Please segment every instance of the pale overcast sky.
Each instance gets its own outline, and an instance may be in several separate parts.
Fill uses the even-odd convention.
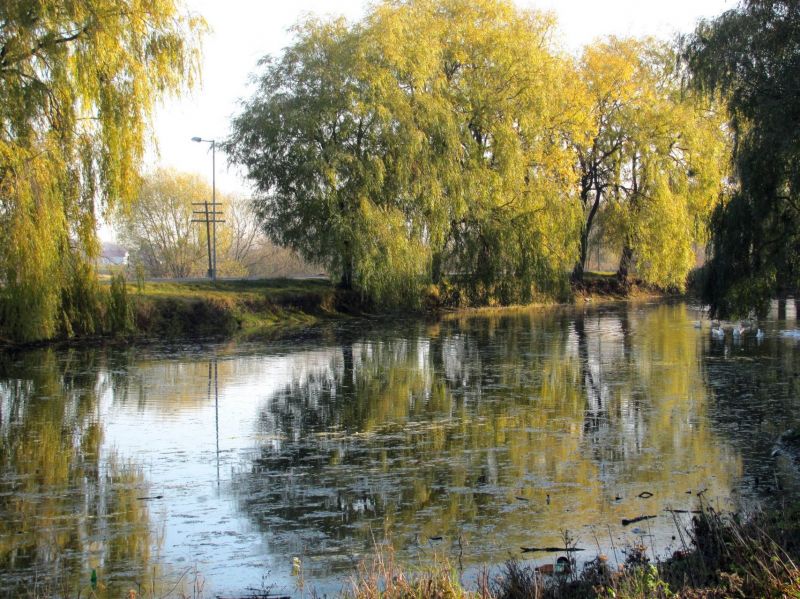
[[[350,19],[359,19],[368,4],[360,0],[186,0],[189,9],[204,16],[212,29],[204,44],[203,83],[191,96],[164,106],[157,111],[154,126],[161,156],[149,160],[150,166],[163,165],[198,174],[211,180],[211,158],[206,144],[191,143],[192,136],[221,139],[227,136],[230,118],[238,111],[238,100],[249,96],[248,78],[256,69],[257,60],[267,54],[277,54],[292,41],[287,30],[304,14],[343,15]],[[595,38],[607,35],[632,36],[655,35],[666,39],[679,32],[689,32],[700,17],[713,17],[737,4],[732,0],[516,0],[523,7],[554,11],[558,18],[562,42],[566,48],[575,51]],[[217,190],[246,194],[247,183],[234,172],[228,170],[225,156],[217,153]]]

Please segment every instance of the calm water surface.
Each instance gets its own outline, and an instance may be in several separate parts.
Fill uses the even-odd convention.
[[[46,350],[0,355],[0,594],[12,595],[40,589],[88,592],[92,569],[97,571],[100,595],[119,597],[129,588],[192,591],[196,579],[206,596],[243,594],[263,586],[300,597],[299,578],[292,573],[292,558],[300,557],[305,588],[334,594],[376,545],[391,543],[400,559],[419,565],[444,554],[469,573],[522,555],[521,546],[562,545],[562,530],[568,530],[592,558],[598,548],[622,561],[621,547],[640,540],[658,554],[674,546],[675,523],[665,508],[696,509],[700,490],[718,507],[751,506],[770,497],[799,493],[793,463],[785,457],[771,455],[776,437],[794,424],[799,407],[800,341],[780,334],[800,324],[775,318],[766,323],[767,339],[717,342],[692,325],[700,314],[685,304],[637,304],[591,309],[567,309],[452,318],[439,322],[339,323],[287,341],[115,349]],[[620,519],[655,513],[656,519],[623,528]],[[535,554],[538,561],[552,561],[553,555]]]

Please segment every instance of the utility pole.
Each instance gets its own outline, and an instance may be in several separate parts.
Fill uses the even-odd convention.
[[[224,215],[222,211],[217,209],[218,205],[216,201],[215,170],[215,153],[216,141],[213,139],[205,139],[198,137],[193,137],[191,141],[210,143],[212,154],[212,195],[211,210],[207,201],[192,203],[197,206],[203,205],[205,210],[196,210],[192,212],[196,215],[200,215],[191,222],[205,223],[207,232],[208,259],[209,263],[208,276],[212,281],[216,281],[217,273],[216,246],[216,224],[226,222],[218,217]]]
[[[194,218],[190,222],[197,223],[203,223],[206,225],[207,237],[208,261],[208,275],[211,280],[216,281],[216,224],[226,222],[220,218],[223,214],[222,210],[217,207],[222,205],[213,201],[210,204],[207,200],[203,202],[193,202],[191,205],[201,207],[193,211]]]

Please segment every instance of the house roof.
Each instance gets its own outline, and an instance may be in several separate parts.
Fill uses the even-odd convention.
[[[101,256],[108,259],[115,258],[122,258],[126,257],[129,253],[127,249],[120,245],[112,242],[103,242],[101,248]]]

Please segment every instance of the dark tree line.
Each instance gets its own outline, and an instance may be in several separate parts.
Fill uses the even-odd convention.
[[[694,86],[707,92],[720,95],[726,101],[733,137],[733,178],[730,182],[726,201],[716,209],[711,222],[711,259],[703,273],[702,294],[714,313],[722,316],[744,313],[752,309],[764,313],[771,298],[797,292],[800,280],[800,114],[800,3],[794,0],[749,0],[712,21],[701,23],[692,37],[688,39],[684,54],[692,73]]]

